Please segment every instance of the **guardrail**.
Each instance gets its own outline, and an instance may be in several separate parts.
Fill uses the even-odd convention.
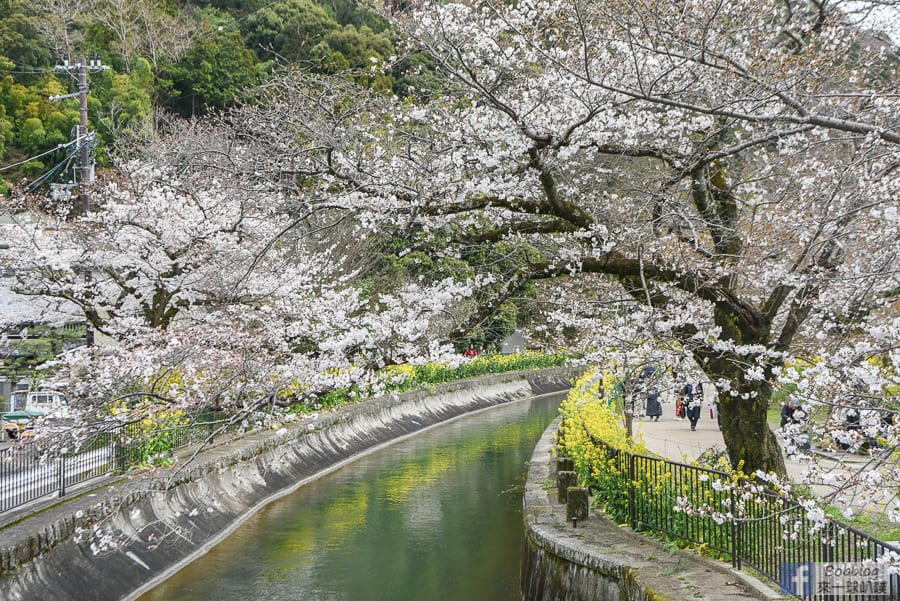
[[[600,484],[593,492],[601,498],[608,513],[621,522],[627,521],[634,530],[653,530],[712,549],[729,558],[736,569],[750,567],[775,583],[783,585],[791,575],[783,571],[785,567],[820,563],[858,563],[879,558],[900,551],[897,547],[837,520],[830,520],[823,529],[807,517],[807,511],[797,500],[760,486],[750,498],[741,495],[732,475],[725,472],[617,449],[591,436],[593,443],[603,451],[595,466]],[[826,590],[814,590],[801,598],[812,601],[843,599],[900,599],[900,576],[891,573],[884,593],[862,596]]]
[[[138,424],[119,424],[90,435],[89,442],[77,454],[46,450],[40,440],[15,444],[0,452],[0,513],[54,493],[61,497],[65,495],[68,488],[100,476],[124,472],[147,461],[160,451],[172,451],[194,444],[211,440],[219,427],[229,424],[227,420],[210,418],[202,421],[198,420],[182,426],[149,431]]]

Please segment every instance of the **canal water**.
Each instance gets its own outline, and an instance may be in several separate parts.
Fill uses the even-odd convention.
[[[338,470],[265,507],[219,545],[138,600],[143,601],[519,601],[519,562],[524,528],[521,513],[523,487],[527,463],[540,436],[555,416],[563,393],[513,403],[466,416],[380,450]]]

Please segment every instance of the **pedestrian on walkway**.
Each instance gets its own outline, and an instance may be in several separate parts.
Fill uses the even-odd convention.
[[[659,390],[653,389],[647,394],[646,407],[646,414],[650,419],[652,421],[659,421],[659,419],[662,415],[662,408],[660,400]]]
[[[795,416],[795,413],[799,410],[803,413],[800,403],[792,399],[782,406],[780,426],[783,430],[788,425],[799,424],[802,420]]]
[[[683,393],[687,410],[686,412],[691,426],[691,431],[695,430],[701,414],[702,400],[702,385],[698,383],[697,384],[687,383],[684,388]]]
[[[677,389],[676,394],[675,415],[676,419],[683,421],[686,417],[686,409],[685,398],[683,389]]]

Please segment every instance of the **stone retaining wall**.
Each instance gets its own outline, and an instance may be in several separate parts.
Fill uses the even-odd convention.
[[[263,505],[365,453],[466,413],[538,395],[567,389],[581,370],[561,368],[548,370],[499,375],[440,386],[432,392],[418,392],[374,399],[323,414],[316,420],[306,419],[282,430],[246,435],[227,445],[204,451],[183,469],[171,468],[145,473],[49,507],[0,531],[0,598],[21,601],[101,601],[133,598],[204,552],[237,527]]]

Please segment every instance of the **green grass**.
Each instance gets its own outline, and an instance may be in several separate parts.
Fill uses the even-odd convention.
[[[879,512],[863,512],[856,515],[849,519],[842,514],[839,508],[830,506],[825,509],[826,513],[830,515],[834,518],[870,535],[883,541],[895,541],[900,540],[900,524],[890,521],[887,516]]]
[[[767,421],[770,427],[773,431],[780,428],[781,412],[782,403],[771,401],[767,413]]]

